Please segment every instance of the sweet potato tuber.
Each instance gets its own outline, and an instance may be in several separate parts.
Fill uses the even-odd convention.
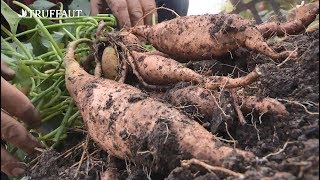
[[[181,81],[192,82],[199,84],[204,87],[212,90],[223,86],[226,88],[233,88],[247,85],[255,81],[259,77],[260,73],[259,68],[256,68],[254,71],[243,77],[233,79],[228,77],[216,76],[204,76],[195,72],[192,70],[183,66],[182,64],[172,59],[166,58],[162,56],[143,53],[132,51],[131,53],[135,61],[131,63],[137,67],[135,67],[142,79],[148,83],[155,83],[159,85],[174,84]]]
[[[185,106],[187,105],[196,108],[197,112],[203,116],[203,120],[208,121],[214,120],[222,115],[221,111],[225,111],[229,115],[233,115],[231,110],[227,108],[231,106],[231,100],[227,97],[228,93],[218,92],[212,92],[208,90],[198,86],[186,86],[188,87],[175,88],[167,92],[165,96],[167,101],[176,106]],[[275,99],[269,98],[258,98],[254,96],[238,96],[237,99],[241,107],[241,111],[245,113],[250,113],[253,109],[261,113],[268,113],[273,115],[277,117],[284,117],[289,116],[285,106],[281,103]]]
[[[209,59],[216,56],[220,56],[228,53],[242,46],[259,52],[275,59],[281,59],[289,57],[295,57],[296,53],[289,51],[278,53],[271,49],[267,44],[258,29],[247,20],[243,19],[238,15],[232,14],[218,14],[212,15],[208,14],[206,15],[188,16],[176,18],[172,20],[163,22],[152,26],[136,26],[131,29],[132,33],[148,41],[158,50],[166,54],[167,54],[181,62]]]
[[[111,80],[95,77],[85,72],[75,60],[74,51],[75,47],[80,43],[92,43],[87,39],[80,39],[69,43],[64,61],[66,69],[65,80],[66,78],[66,87],[75,101],[87,126],[89,135],[103,148],[112,155],[121,159],[126,159],[142,166],[146,166],[154,171],[168,172],[179,164],[179,160],[193,157],[216,165],[221,164],[224,157],[234,150],[248,159],[255,157],[253,153],[227,147],[214,139],[212,134],[206,130],[200,125],[170,106],[150,98],[140,90],[129,85],[119,83]]]
[[[269,22],[262,24],[258,26],[257,27],[263,36],[263,37],[268,38],[274,35],[280,36],[289,35],[294,35],[306,30],[306,29],[316,18],[319,13],[319,1],[315,2],[301,5],[294,9],[293,9],[291,14],[288,18],[288,22],[283,23],[275,22]]]

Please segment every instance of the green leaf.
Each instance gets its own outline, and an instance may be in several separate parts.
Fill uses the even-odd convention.
[[[31,83],[30,77],[34,76],[33,75],[32,71],[31,71],[30,67],[29,67],[21,62],[22,61],[17,61],[16,64],[17,66],[13,68],[16,74],[15,77],[12,82],[13,82],[13,84],[24,87],[24,86],[28,86],[32,84]]]
[[[63,38],[65,35],[65,33],[61,32],[53,32],[55,33],[51,34],[56,43],[61,43],[63,42]],[[43,45],[48,48],[51,48],[52,47],[50,42],[46,37],[42,37],[41,40],[42,45]]]
[[[38,24],[33,18],[24,18],[18,23],[21,25],[25,25],[26,27],[26,29],[31,29],[35,28]],[[41,20],[42,22],[45,26],[48,25],[54,24],[55,23],[50,20],[46,19],[43,19]],[[50,31],[52,30],[51,28]]]
[[[41,37],[38,32],[34,34],[28,41],[29,42],[32,44],[33,50],[33,54],[36,56],[38,56],[47,52],[48,50],[48,48],[43,45],[41,39]]]
[[[15,51],[21,54],[25,54],[23,50],[15,43],[8,43]],[[26,50],[30,52],[33,57],[33,48],[31,43],[27,43],[21,42],[26,49]]]
[[[73,0],[71,4],[69,5],[68,9],[71,10],[82,10],[82,13],[79,14],[82,16],[89,16],[90,14],[90,2],[87,0],[76,0],[78,1]]]
[[[17,61],[17,60],[10,57],[2,53],[1,54],[1,59],[5,61],[6,62],[12,62]]]
[[[14,11],[2,0],[1,1],[1,13],[4,17],[8,23],[10,27],[12,34],[16,34],[17,29],[19,22],[21,19],[18,14]]]
[[[30,8],[36,10],[47,10],[57,5],[49,1],[45,0],[37,0],[32,4],[31,3]]]

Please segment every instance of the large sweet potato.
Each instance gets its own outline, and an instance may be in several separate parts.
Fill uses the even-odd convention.
[[[181,62],[209,59],[213,57],[220,56],[231,52],[240,47],[246,47],[250,49],[255,50],[272,58],[277,59],[287,58],[289,56],[295,57],[297,54],[290,51],[286,51],[279,53],[276,52],[269,47],[265,41],[259,30],[248,21],[235,14],[205,14],[207,15],[187,16],[177,18],[157,24],[153,26],[136,26],[131,29],[132,33],[148,41],[158,50],[173,57]]]

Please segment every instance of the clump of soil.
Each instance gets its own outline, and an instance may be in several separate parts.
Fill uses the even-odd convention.
[[[276,62],[272,62],[270,59],[252,52],[247,60],[249,69],[254,67],[256,63],[261,65],[264,74],[257,86],[258,91],[254,91],[257,96],[277,98],[285,104],[290,115],[285,119],[275,119],[262,115],[259,121],[259,114],[252,118],[247,116],[247,122],[252,122],[245,126],[239,126],[233,136],[238,142],[238,146],[253,152],[261,159],[253,163],[252,167],[246,173],[247,177],[273,177],[273,179],[315,179],[319,178],[319,118],[318,110],[319,106],[319,39],[319,30],[313,32],[302,34],[295,36],[289,36],[282,41],[274,44],[273,48],[277,50],[290,49],[297,47],[300,57],[296,60],[290,60],[278,67]]]

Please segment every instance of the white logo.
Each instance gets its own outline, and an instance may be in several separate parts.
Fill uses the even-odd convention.
[[[41,18],[51,18],[68,17],[79,17],[82,12],[82,10],[67,10],[69,11],[63,10],[29,10],[31,11],[23,10],[23,8],[21,14],[22,15],[18,14],[19,17],[30,17],[35,16]]]
[[[22,14],[20,14],[22,15],[18,14],[19,17],[27,17],[27,11],[22,9]]]

